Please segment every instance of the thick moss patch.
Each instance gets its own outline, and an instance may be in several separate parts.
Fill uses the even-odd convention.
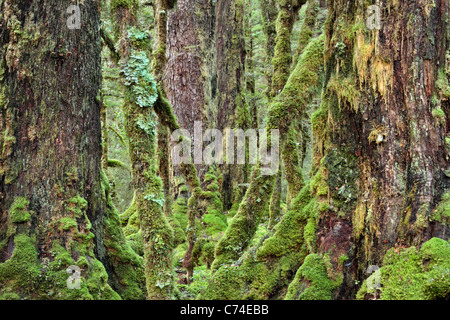
[[[288,300],[332,300],[334,290],[340,285],[341,279],[334,280],[329,277],[324,259],[317,254],[310,254],[305,259],[302,265],[298,270],[294,279],[290,285],[285,299]]]
[[[29,204],[29,201],[23,197],[16,197],[14,200],[13,204],[11,206],[9,213],[10,221],[13,223],[22,223],[27,221],[31,219],[31,216],[27,208]]]
[[[362,286],[357,295],[357,299],[365,299],[373,297],[376,295],[383,300],[417,300],[440,299],[450,299],[450,242],[437,238],[433,238],[423,244],[421,248],[411,247],[399,250],[394,248],[388,251],[385,256],[383,261],[383,265],[380,270],[381,276],[381,288],[377,289],[373,288],[367,284],[368,280],[364,281]]]

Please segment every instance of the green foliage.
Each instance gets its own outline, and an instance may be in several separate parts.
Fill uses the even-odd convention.
[[[15,197],[8,214],[10,219],[12,223],[22,223],[27,221],[31,219],[31,216],[27,209],[29,204],[29,202],[26,198],[22,197]]]
[[[144,196],[144,199],[151,201],[156,203],[162,207],[164,206],[165,199],[164,198],[160,198],[153,194],[148,194]]]
[[[128,37],[132,43],[134,47],[139,48],[145,49],[149,46],[150,42],[150,35],[145,31],[143,31],[135,27],[132,27],[128,29]]]

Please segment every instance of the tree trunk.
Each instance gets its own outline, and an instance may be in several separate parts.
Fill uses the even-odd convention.
[[[245,62],[246,54],[244,36],[244,13],[243,2],[239,2],[234,0],[219,0],[216,5],[216,38],[217,92],[218,93],[217,102],[218,113],[216,126],[220,131],[228,128],[232,129],[236,128],[246,130],[249,125],[251,120],[244,94],[245,86]],[[248,165],[233,164],[222,164],[223,176],[222,194],[223,196],[224,210],[229,210],[233,203],[239,203],[243,195],[243,189],[237,185],[247,182],[248,169]],[[224,143],[224,150],[226,147],[226,143]]]
[[[273,71],[272,60],[274,53],[275,42],[276,34],[276,30],[275,23],[277,16],[278,12],[276,2],[275,0],[259,0],[260,4],[261,16],[263,25],[262,26],[263,31],[266,39],[265,49],[266,57],[265,61],[268,66],[268,70],[265,70],[265,75],[267,82],[267,87],[265,91],[265,95],[269,98],[271,97]]]
[[[0,19],[0,124],[2,152],[0,163],[1,168],[0,193],[0,295],[32,299],[46,298],[65,299],[120,299],[119,295],[108,285],[108,271],[113,287],[130,298],[140,298],[137,287],[134,296],[129,295],[126,285],[118,285],[124,276],[136,275],[136,271],[129,271],[140,264],[138,257],[125,244],[117,213],[108,201],[109,184],[101,169],[101,129],[99,91],[101,76],[99,18],[99,8],[97,2],[88,2],[79,6],[81,18],[80,29],[68,28],[74,21],[67,12],[71,1],[30,1],[22,2],[0,1],[2,12]],[[70,285],[78,286],[77,276],[81,277],[79,289],[69,289]],[[128,254],[128,264],[122,265],[124,254]],[[76,271],[73,275],[67,274],[66,268]],[[109,242],[113,233],[116,243]],[[136,277],[133,282],[138,285]]]
[[[330,1],[327,27],[326,62],[327,63],[324,101],[313,122],[315,138],[315,164],[319,173],[322,169],[327,182],[330,209],[320,216],[317,226],[317,252],[327,253],[335,270],[339,270],[339,258],[345,255],[348,259],[342,271],[343,282],[335,297],[348,298],[355,295],[357,282],[367,277],[366,271],[369,265],[382,265],[386,251],[394,247],[417,246],[434,236],[448,239],[450,234],[443,217],[437,218],[436,211],[449,182],[444,170],[448,167],[444,138],[448,131],[448,102],[438,87],[443,73],[449,70],[445,55],[448,45],[445,25],[448,14],[448,2],[437,0],[432,6],[427,3],[381,1],[381,28],[370,31],[366,25],[367,9],[361,2]],[[323,159],[324,166],[318,164]]]

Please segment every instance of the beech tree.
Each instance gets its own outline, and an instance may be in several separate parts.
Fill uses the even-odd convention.
[[[101,167],[101,132],[99,91],[101,76],[99,17],[98,2],[90,1],[78,7],[71,7],[71,1],[29,1],[25,7],[19,2],[1,1],[2,13],[0,19],[0,69],[1,91],[0,142],[2,146],[0,192],[0,275],[0,291],[3,297],[37,299],[99,299],[144,298],[141,259],[126,243],[118,218],[118,214],[110,200],[110,185]],[[69,277],[80,278],[79,290],[71,290],[66,282]],[[71,276],[66,272],[68,268],[76,273]]]

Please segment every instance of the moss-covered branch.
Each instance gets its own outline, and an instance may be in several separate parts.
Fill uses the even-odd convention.
[[[304,0],[277,0],[279,11],[276,22],[276,37],[273,57],[272,61],[274,69],[272,80],[271,97],[275,97],[279,93],[280,93],[289,77],[292,59],[291,48],[291,34],[297,12],[301,5],[303,4]]]
[[[272,102],[267,119],[266,129],[270,130],[275,129],[279,130],[281,142],[285,140],[288,131],[293,121],[292,114],[302,114],[314,95],[314,87],[318,85],[319,79],[319,72],[323,65],[324,35],[313,39],[304,52],[296,68],[288,80],[281,94]],[[268,202],[267,195],[271,193],[276,176],[272,175],[266,176],[260,174],[259,167],[253,172],[253,178],[247,191],[240,205],[237,213],[226,232],[217,245],[216,250],[216,256],[211,269],[216,270],[223,264],[235,262],[249,243],[254,234],[262,213]]]
[[[120,55],[117,51],[115,47],[115,43],[111,36],[107,33],[104,27],[101,27],[100,30],[100,34],[104,44],[108,47],[109,51],[110,51],[112,60],[117,64],[120,59]]]

